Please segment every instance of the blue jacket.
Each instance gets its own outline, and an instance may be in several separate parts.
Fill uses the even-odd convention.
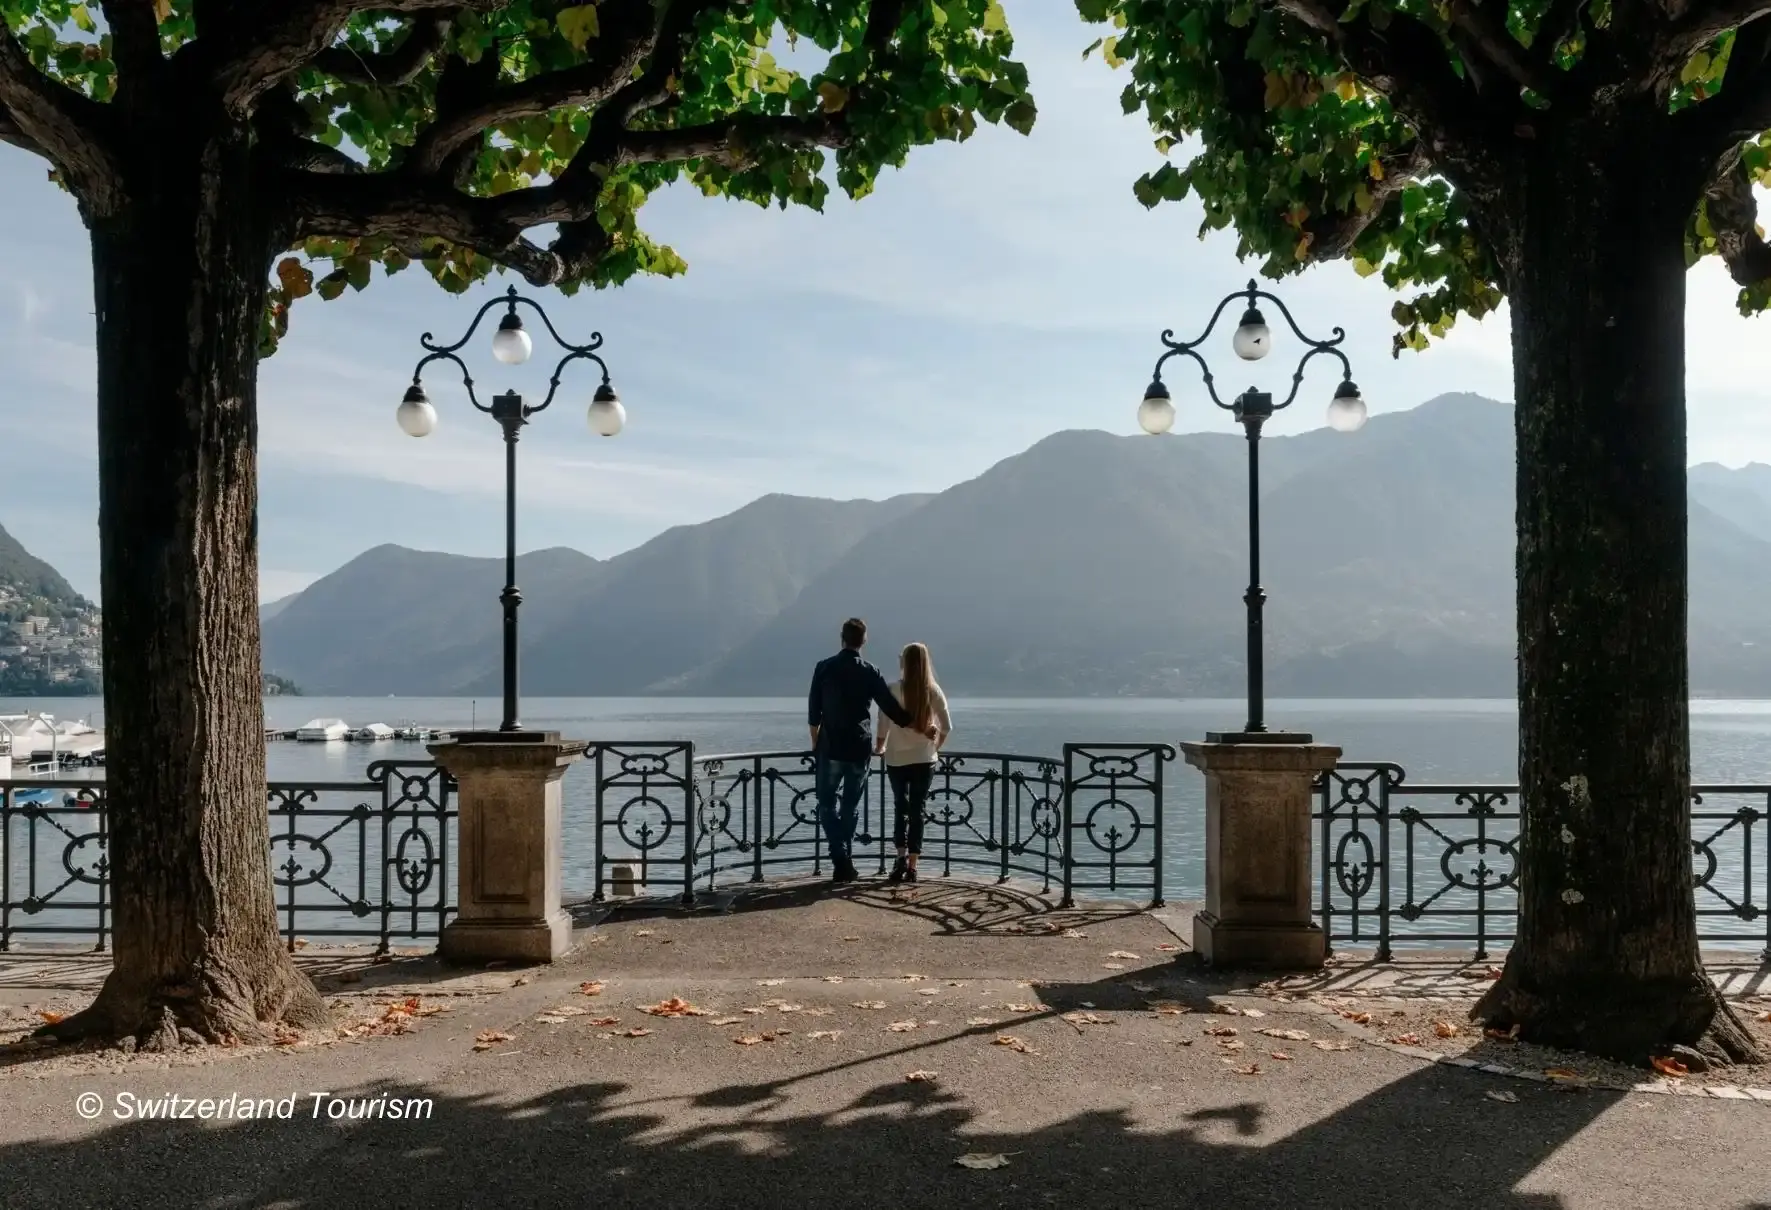
[[[846,649],[818,663],[813,675],[808,700],[808,724],[819,728],[817,755],[834,761],[868,762],[872,755],[870,719],[873,704],[899,726],[910,726],[914,720],[896,699],[879,670],[852,649]]]

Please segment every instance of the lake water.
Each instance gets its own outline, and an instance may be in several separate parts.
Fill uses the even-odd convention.
[[[1513,702],[1502,700],[1282,700],[1269,704],[1269,725],[1313,732],[1319,741],[1339,744],[1347,761],[1392,761],[1406,768],[1409,782],[1510,783],[1516,779],[1517,719]],[[1065,742],[1174,742],[1241,725],[1244,705],[1240,700],[1068,699],[959,699],[953,702],[955,730],[949,749],[1058,757]],[[806,741],[803,699],[570,699],[535,698],[524,702],[524,725],[593,741],[688,740],[699,755],[798,750]],[[1691,729],[1694,781],[1771,783],[1771,702],[1706,700],[1692,703]],[[454,728],[495,726],[500,705],[495,699],[362,698],[271,698],[266,701],[267,725],[290,730],[314,717],[338,717],[355,726],[376,722]],[[1179,764],[1169,767],[1163,865],[1168,898],[1199,896],[1203,872],[1203,785],[1197,773]],[[391,758],[426,759],[422,744],[306,744],[276,741],[268,747],[268,772],[273,780],[333,781],[359,779],[370,760]],[[565,782],[566,888],[581,893],[592,887],[594,802],[591,776],[579,765]],[[21,700],[0,700],[0,714],[33,707],[103,725],[102,703],[92,699]],[[1732,848],[1717,855],[1726,872],[1741,860]]]

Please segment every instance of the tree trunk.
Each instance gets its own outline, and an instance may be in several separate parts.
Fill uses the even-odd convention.
[[[262,1039],[270,1024],[321,1025],[325,1006],[279,942],[274,914],[262,720],[256,515],[256,343],[275,241],[254,203],[245,130],[180,115],[170,101],[147,154],[133,160],[123,212],[87,218],[92,234],[97,326],[100,523],[111,873],[115,912],[115,966],[92,1007],[54,1028],[59,1036],[133,1037],[160,1048],[184,1040]]]
[[[1755,1060],[1754,1045],[1703,972],[1696,943],[1689,799],[1684,227],[1701,186],[1699,173],[1678,171],[1676,149],[1657,149],[1636,132],[1573,130],[1559,140],[1546,133],[1509,204],[1514,238],[1508,263],[1516,387],[1520,772],[1524,821],[1519,865],[1520,929],[1500,979],[1471,1014],[1531,1041],[1641,1062],[1676,1043],[1700,1047],[1718,1059]]]

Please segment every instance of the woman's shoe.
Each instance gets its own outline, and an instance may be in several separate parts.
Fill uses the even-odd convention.
[[[903,881],[910,883],[916,883],[918,880],[916,866],[906,863]]]
[[[905,857],[899,856],[896,861],[888,878],[888,883],[895,884],[904,882],[909,874],[908,867]]]

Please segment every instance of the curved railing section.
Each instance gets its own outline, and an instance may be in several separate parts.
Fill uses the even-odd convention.
[[[1163,900],[1163,767],[1177,755],[1168,744],[1067,744],[1057,757],[985,752],[941,753],[925,805],[921,870],[936,877],[961,872],[1025,881],[1072,904],[1076,896]],[[808,751],[782,751],[696,756],[689,743],[612,743],[593,745],[596,850],[594,898],[601,900],[624,884],[676,891],[685,901],[723,885],[761,882],[772,876],[824,874],[829,858],[817,816],[815,761]],[[858,813],[852,852],[878,875],[886,872],[894,855],[892,799],[883,761],[873,762]]]
[[[1318,779],[1316,789],[1317,912],[1330,942],[1373,947],[1377,960],[1388,961],[1395,946],[1473,946],[1478,961],[1513,940],[1518,912],[1520,796],[1517,784],[1410,784],[1400,764],[1344,762]],[[1700,944],[1715,948],[1756,947],[1771,961],[1771,862],[1767,861],[1767,830],[1771,828],[1771,785],[1704,784],[1691,787],[1691,849]]]

